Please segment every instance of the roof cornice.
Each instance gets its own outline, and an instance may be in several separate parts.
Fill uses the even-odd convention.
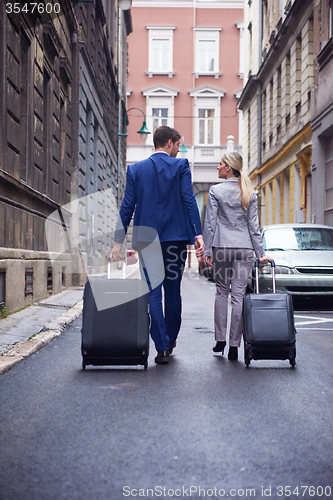
[[[246,109],[246,104],[250,101],[251,101],[253,97],[256,92],[258,85],[259,82],[258,75],[250,75],[248,79],[240,97],[238,101],[237,106],[240,110],[244,110],[245,107]]]
[[[263,84],[268,75],[276,68],[278,59],[280,55],[285,53],[287,45],[286,40],[292,35],[296,36],[295,29],[295,23],[302,18],[305,20],[308,19],[313,9],[313,0],[295,0],[274,39],[267,54],[261,64],[258,73],[254,75],[250,75],[248,80],[238,101],[237,107],[243,111],[249,101],[251,101],[260,83]]]
[[[263,82],[267,76],[277,64],[277,56],[286,51],[281,49],[287,48],[286,39],[293,35],[298,35],[295,32],[295,23],[302,18],[305,20],[308,19],[313,9],[313,0],[295,0],[288,13],[285,19],[277,33],[258,71],[258,77],[261,82]]]

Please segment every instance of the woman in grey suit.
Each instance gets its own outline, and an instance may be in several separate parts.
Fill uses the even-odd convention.
[[[214,312],[215,335],[216,345],[213,349],[214,352],[223,352],[226,344],[227,328],[228,296],[231,284],[231,303],[232,307],[229,338],[229,347],[228,360],[237,360],[242,333],[242,308],[247,282],[254,260],[254,253],[261,263],[269,263],[264,251],[258,221],[256,196],[253,192],[250,180],[242,171],[242,158],[239,153],[233,152],[223,156],[218,169],[218,176],[225,181],[211,187],[207,202],[204,232],[205,256],[207,264],[214,267],[216,290]]]

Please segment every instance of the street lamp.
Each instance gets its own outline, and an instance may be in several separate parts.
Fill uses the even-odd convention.
[[[123,10],[129,10],[131,8],[132,4],[132,0],[118,0],[118,4],[120,9]]]
[[[183,142],[181,147],[179,151],[179,152],[183,158],[187,152],[187,150],[184,143],[184,137],[183,135],[182,140]]]
[[[126,137],[128,136],[127,131],[127,126],[129,122],[128,117],[128,112],[134,109],[138,110],[143,114],[144,118],[144,120],[141,128],[136,132],[141,135],[140,136],[143,141],[145,141],[150,133],[151,133],[148,129],[146,125],[146,116],[142,109],[137,107],[133,107],[125,111],[126,112],[124,117],[123,132],[116,134],[119,136]]]

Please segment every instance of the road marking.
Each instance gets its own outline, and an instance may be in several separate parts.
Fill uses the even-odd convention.
[[[307,316],[305,321],[296,321],[296,326],[306,325],[317,324],[321,324],[326,323],[333,322],[333,318],[326,318],[309,316],[308,318]],[[303,316],[295,315],[295,318],[299,318],[304,319],[306,318]]]
[[[326,320],[318,320],[320,319],[313,321],[307,321],[297,322],[296,320],[296,325],[306,325],[317,324],[321,324],[326,323],[331,321],[333,320],[324,321]]]
[[[333,331],[333,328],[328,326],[324,328],[321,327],[326,323],[330,323],[333,322],[333,318],[324,318],[320,316],[313,316],[295,315],[295,319],[299,318],[304,321],[297,321],[295,322],[295,326],[298,330],[321,331]],[[314,328],[315,327],[310,327],[310,325],[319,325]]]
[[[301,327],[297,327],[297,330],[306,330],[323,331],[333,331],[333,328],[313,328]]]
[[[320,319],[318,320],[324,319],[329,321],[333,321],[333,317],[331,318],[323,318],[320,316],[307,316],[296,314],[293,316],[300,318],[304,318],[316,320]]]

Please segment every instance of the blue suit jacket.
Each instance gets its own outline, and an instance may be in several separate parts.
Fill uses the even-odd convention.
[[[151,241],[155,238],[150,235],[158,233],[159,241],[186,241],[193,244],[195,235],[202,234],[200,218],[192,186],[190,166],[187,159],[174,158],[163,152],[159,152],[142,161],[129,166],[127,170],[127,180],[125,193],[120,212],[120,218],[124,229],[121,231],[118,223],[114,241],[122,242],[135,209],[134,221],[133,246],[139,241]],[[140,231],[139,226],[154,229],[149,236],[147,231]]]

